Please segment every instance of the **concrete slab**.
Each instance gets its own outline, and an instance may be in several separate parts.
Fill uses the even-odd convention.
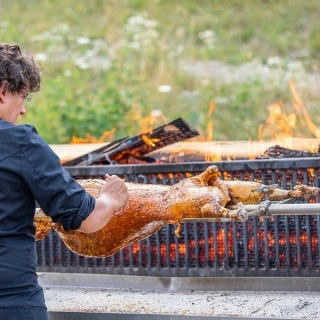
[[[64,274],[65,279],[78,279],[73,286],[67,281],[58,284],[56,274],[46,274],[46,276],[39,274],[39,280],[44,289],[47,305],[53,320],[58,319],[62,320],[64,315],[69,316],[68,320],[79,319],[85,315],[87,320],[89,315],[95,315],[97,319],[101,319],[108,314],[112,314],[116,320],[116,315],[131,315],[131,319],[139,318],[144,320],[143,316],[150,315],[150,319],[161,316],[167,316],[162,318],[177,320],[183,317],[210,317],[214,319],[286,319],[320,319],[320,291],[266,291],[260,290],[250,291],[231,290],[230,285],[227,290],[213,290],[200,291],[191,289],[186,278],[187,290],[180,290],[184,285],[180,285],[179,291],[156,288],[152,287],[152,282],[147,289],[148,281],[146,277],[138,277],[133,281],[131,276],[121,276],[119,283],[120,288],[116,288],[117,277],[112,276],[115,281],[106,286],[108,275],[98,275],[102,281],[99,287],[94,281],[90,287],[90,279],[95,279],[90,274],[85,281],[86,275],[74,274]],[[137,284],[140,278],[142,286]],[[78,313],[78,318],[71,317]],[[127,287],[123,288],[127,279]],[[249,283],[252,278],[246,279]],[[135,283],[137,285],[129,287]],[[52,281],[47,280],[51,277]]]

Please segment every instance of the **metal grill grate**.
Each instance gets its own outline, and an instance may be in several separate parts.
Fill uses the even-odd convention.
[[[39,271],[99,273],[162,276],[319,276],[320,268],[320,243],[320,216],[304,215],[275,216],[270,218],[254,217],[243,223],[223,222],[200,222],[184,223],[180,239],[174,235],[175,226],[167,225],[149,238],[130,245],[108,258],[87,258],[76,255],[66,248],[57,234],[52,231],[45,239],[37,243]],[[278,183],[282,189],[291,189],[299,183],[317,187],[320,167],[320,159],[314,158],[296,159],[245,161],[230,161],[215,163],[189,163],[158,165],[137,165],[66,167],[71,175],[78,179],[97,178],[106,173],[119,175],[129,182],[173,185],[182,179],[195,175],[205,170],[209,165],[214,164],[219,167],[222,179],[241,180],[253,180],[268,184]]]

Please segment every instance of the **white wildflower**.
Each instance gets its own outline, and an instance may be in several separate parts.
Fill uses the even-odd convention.
[[[0,24],[0,28],[5,28],[9,27],[10,23],[9,21],[1,21]]]
[[[170,85],[161,85],[159,86],[158,87],[158,92],[165,93],[171,92],[172,88]]]
[[[72,71],[68,69],[64,71],[64,76],[68,77],[72,75]]]
[[[90,67],[88,63],[86,58],[84,57],[79,57],[74,60],[74,64],[80,68],[81,69],[88,69]]]
[[[151,110],[150,115],[153,117],[158,117],[162,116],[162,111],[158,109],[153,109],[155,110]]]
[[[217,41],[217,37],[215,32],[212,30],[206,30],[199,33],[198,36],[204,43],[208,48],[213,48],[216,41]]]
[[[47,61],[48,59],[48,55],[45,53],[38,53],[34,55],[35,60],[40,61]]]
[[[77,43],[81,45],[89,44],[90,43],[90,39],[86,37],[78,37],[76,40]]]
[[[65,23],[61,23],[52,28],[52,32],[55,33],[68,33],[70,30],[70,26],[67,24]]]
[[[145,11],[141,13],[133,16],[128,19],[126,24],[124,28],[128,36],[127,44],[129,48],[133,49],[137,51],[148,47],[153,44],[153,40],[159,37],[159,32],[155,29],[158,24],[155,20],[148,19],[148,15]]]
[[[278,67],[282,65],[282,63],[283,63],[281,58],[277,56],[272,56],[274,57],[269,57],[267,60],[267,65],[270,67]]]

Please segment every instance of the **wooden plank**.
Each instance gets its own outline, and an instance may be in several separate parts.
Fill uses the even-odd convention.
[[[279,145],[283,147],[297,150],[317,152],[320,141],[317,139],[291,138],[291,139],[275,141],[207,141],[186,141],[175,143],[149,153],[148,156],[158,159],[165,159],[170,162],[197,161],[218,161],[222,159],[252,159],[263,154],[267,149],[275,145]],[[91,144],[54,144],[50,145],[53,150],[59,157],[62,163],[76,158],[91,152],[104,146],[108,145],[108,143],[93,143]]]
[[[202,142],[192,141],[194,142],[180,142],[157,150],[148,154],[148,156],[153,157],[160,160],[169,159],[169,162],[200,161],[215,161],[241,159],[253,159],[264,154],[267,149],[275,145],[279,145],[291,149],[306,151],[318,152],[319,140],[313,139],[292,138],[287,140],[271,141],[224,141]]]
[[[50,146],[60,159],[62,163],[84,155],[93,151],[109,144],[110,143],[89,143],[87,144],[50,144]]]

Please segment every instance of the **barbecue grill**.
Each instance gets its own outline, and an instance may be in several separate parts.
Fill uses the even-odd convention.
[[[175,226],[168,225],[147,239],[131,244],[113,255],[105,258],[87,258],[76,255],[67,249],[57,234],[53,231],[42,241],[37,242],[38,272],[60,272],[98,274],[177,277],[279,277],[318,277],[320,270],[320,215],[301,210],[301,212],[296,212],[266,216],[255,216],[242,223],[213,221],[196,221],[184,222],[180,239],[174,235]],[[320,158],[304,158],[221,161],[216,163],[200,162],[153,164],[70,166],[65,167],[75,179],[86,179],[101,178],[105,174],[115,174],[121,177],[127,182],[173,185],[183,179],[201,173],[210,165],[216,165],[221,173],[221,179],[258,181],[266,185],[277,184],[279,188],[290,190],[296,185],[301,184],[318,187],[318,179],[320,167]],[[297,200],[299,204],[306,204],[311,201],[318,202],[318,198],[311,200]]]

